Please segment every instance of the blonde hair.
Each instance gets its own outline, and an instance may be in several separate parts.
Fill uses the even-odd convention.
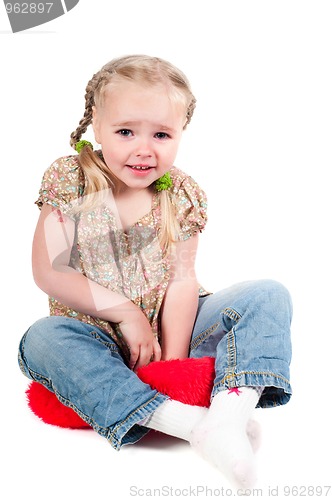
[[[183,103],[186,110],[186,118],[184,129],[190,123],[196,104],[196,100],[190,89],[190,85],[185,75],[177,68],[170,63],[160,58],[143,55],[132,55],[114,59],[102,67],[87,84],[85,96],[85,112],[76,129],[71,135],[70,145],[74,148],[92,122],[93,106],[102,106],[106,87],[119,84],[124,80],[147,84],[153,86],[162,84],[166,87],[170,97],[174,101]],[[85,177],[85,192],[86,197],[78,210],[91,209],[103,193],[110,188],[115,189],[117,179],[104,162],[102,156],[95,152],[89,147],[84,147],[79,154],[78,160]],[[162,249],[167,252],[171,244],[178,239],[179,229],[178,223],[174,213],[171,197],[167,189],[159,193],[161,210],[161,227],[159,238]]]

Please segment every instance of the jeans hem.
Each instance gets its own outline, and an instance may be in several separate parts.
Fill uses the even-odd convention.
[[[105,436],[114,449],[120,450],[121,446],[128,444],[133,444],[139,440],[151,430],[138,424],[153,412],[164,402],[169,398],[165,395],[158,392],[150,399],[136,409],[126,417],[126,419],[115,425],[111,428],[109,428]]]
[[[230,389],[236,387],[260,387],[264,388],[263,392],[257,405],[257,408],[267,408],[274,407],[286,404],[290,399],[292,392],[291,386],[288,379],[281,375],[266,371],[244,371],[236,373],[228,374],[215,381],[211,395],[211,400],[219,391]]]

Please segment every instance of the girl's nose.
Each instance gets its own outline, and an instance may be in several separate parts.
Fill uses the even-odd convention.
[[[151,157],[152,155],[152,150],[148,140],[141,139],[136,146],[135,155],[138,157]]]

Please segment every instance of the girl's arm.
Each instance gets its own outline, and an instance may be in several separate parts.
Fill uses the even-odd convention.
[[[140,309],[127,298],[106,288],[92,281],[79,272],[69,266],[71,252],[74,241],[75,231],[75,223],[59,211],[44,203],[37,225],[33,242],[32,261],[33,273],[36,284],[50,296],[69,307],[84,313],[115,323],[119,323],[121,331],[130,349],[131,356],[130,361],[130,367],[135,369],[148,363],[153,355],[155,360],[160,359],[160,347],[152,332],[149,322]]]
[[[161,344],[162,360],[173,359],[179,359],[188,357],[189,351],[189,345],[196,316],[198,304],[198,285],[195,270],[195,261],[198,243],[198,234],[189,239],[175,244],[175,248],[172,254],[171,278],[164,298],[162,310],[161,325],[162,340]]]

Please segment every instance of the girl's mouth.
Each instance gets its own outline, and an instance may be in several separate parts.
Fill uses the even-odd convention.
[[[136,175],[143,176],[148,174],[151,170],[155,168],[154,166],[144,165],[125,165]]]
[[[154,167],[147,165],[126,165],[132,169],[142,171],[148,170],[152,168],[154,168]]]

